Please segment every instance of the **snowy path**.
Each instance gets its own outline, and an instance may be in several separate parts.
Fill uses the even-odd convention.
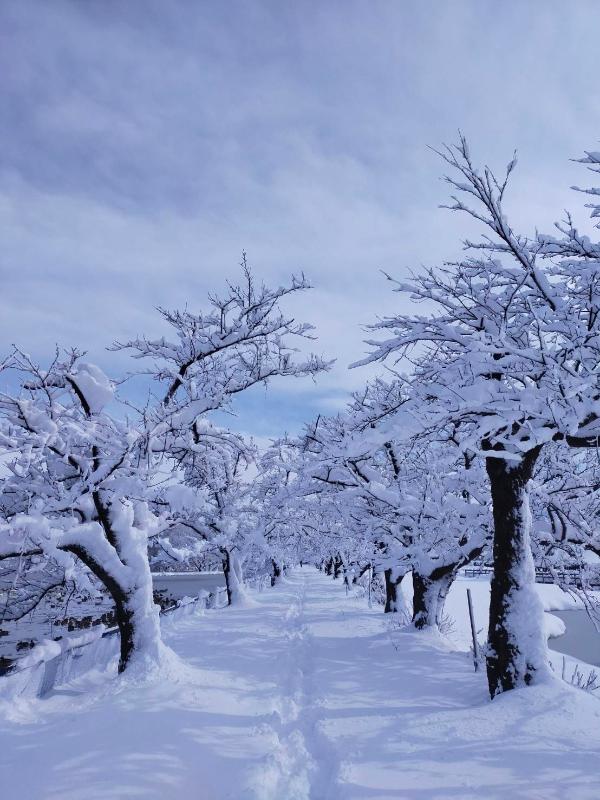
[[[600,702],[585,693],[551,687],[528,689],[488,703],[483,676],[475,676],[466,654],[450,652],[428,635],[391,631],[380,609],[369,610],[364,600],[346,597],[342,585],[307,567],[294,572],[280,587],[255,596],[249,607],[195,615],[174,624],[165,639],[190,666],[160,684],[115,688],[115,682],[93,675],[56,692],[48,700],[14,704],[0,725],[0,787],[11,787],[7,795],[22,800],[116,800],[131,798],[162,800],[407,800],[514,798],[542,800],[597,800],[600,794]]]

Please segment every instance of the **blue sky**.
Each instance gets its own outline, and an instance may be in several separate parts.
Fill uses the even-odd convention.
[[[600,146],[600,104],[598,98],[600,7],[597,2],[491,1],[251,2],[113,2],[5,1],[0,5],[0,228],[0,334],[6,349],[15,341],[43,360],[56,344],[80,346],[113,375],[125,367],[103,348],[115,339],[162,332],[154,306],[201,308],[206,294],[236,275],[243,248],[259,277],[276,284],[302,269],[317,287],[289,310],[318,326],[317,352],[338,360],[334,370],[317,382],[279,382],[240,401],[237,427],[264,437],[298,429],[304,419],[336,409],[373,371],[346,369],[363,352],[364,324],[401,307],[402,299],[390,291],[379,270],[398,275],[457,256],[466,221],[437,207],[447,199],[440,162],[427,146],[455,140],[457,128],[468,134],[475,155],[501,168],[517,147],[520,162],[508,204],[517,228],[547,230],[567,206],[584,222],[583,199],[568,190],[573,183],[587,185],[585,170],[568,159]]]

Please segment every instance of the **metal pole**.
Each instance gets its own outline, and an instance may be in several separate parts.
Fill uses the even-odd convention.
[[[369,573],[368,594],[368,604],[369,608],[372,608],[371,586],[372,582],[372,564],[369,564]]]
[[[474,616],[471,593],[471,589],[467,588],[467,596],[471,630],[472,635],[474,666],[476,672],[478,671],[479,663],[479,655]]]

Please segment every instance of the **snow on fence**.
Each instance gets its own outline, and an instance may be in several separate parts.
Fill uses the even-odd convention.
[[[546,584],[571,585],[581,589],[581,578],[577,571],[562,570],[552,571],[540,568],[536,568],[536,582]],[[475,565],[470,567],[463,568],[462,573],[464,577],[475,578],[483,576],[487,577],[491,576],[493,571],[492,567]],[[599,578],[588,579],[590,587],[596,588],[600,587]]]
[[[462,573],[465,577],[474,578],[482,576],[490,576],[494,570],[490,567],[480,566],[474,566],[472,567],[467,567],[463,568]]]
[[[108,628],[100,625],[94,629],[72,637],[66,637],[60,641],[48,640],[34,648],[32,652],[7,668],[0,669],[1,684],[0,694],[7,696],[25,695],[31,697],[44,697],[55,687],[81,676],[93,668],[106,668],[112,660],[117,658],[119,653],[118,627]],[[225,587],[218,587],[212,592],[201,591],[197,597],[182,599],[172,606],[161,611],[161,616],[168,615],[170,621],[174,621],[191,613],[198,608],[217,609],[227,606],[227,593]],[[262,575],[244,581],[247,587],[262,591],[266,584],[270,585],[270,577]]]

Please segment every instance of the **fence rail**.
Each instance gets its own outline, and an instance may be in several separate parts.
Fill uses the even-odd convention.
[[[476,567],[469,567],[463,568],[462,573],[465,577],[477,577],[485,575],[491,575],[493,570],[489,567],[478,566]]]
[[[536,583],[566,585],[578,588],[582,588],[582,582],[581,577],[577,571],[570,571],[566,570],[552,571],[544,569],[535,569]],[[465,577],[470,577],[490,576],[493,571],[492,567],[482,566],[474,566],[463,568],[462,573]],[[600,588],[600,583],[598,579],[588,578],[586,584],[595,589]]]
[[[94,667],[107,666],[113,658],[117,657],[119,650],[118,627],[110,627],[95,635],[96,631],[87,632],[82,635],[51,642],[49,647],[41,645],[34,649],[32,653],[6,667],[0,668],[0,674],[2,695],[6,691],[12,696],[21,695],[44,697],[57,686],[82,675]],[[227,606],[227,592],[225,587],[219,587],[211,592],[203,591],[196,597],[178,602],[160,611],[161,616],[173,620],[191,613],[199,608],[216,610]],[[270,583],[270,576],[262,575],[245,580],[245,586],[261,592]],[[33,660],[36,650],[40,651],[38,660]],[[60,647],[60,652],[56,652],[56,647]]]

